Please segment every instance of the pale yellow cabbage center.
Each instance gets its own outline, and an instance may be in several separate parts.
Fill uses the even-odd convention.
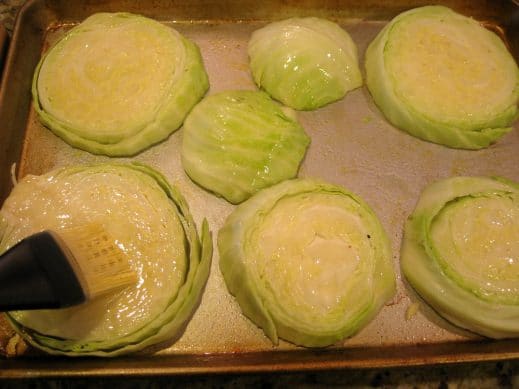
[[[58,43],[49,53],[42,64],[38,77],[38,91],[40,102],[44,110],[75,130],[95,136],[117,132],[133,131],[153,121],[157,111],[169,92],[177,75],[181,70],[184,52],[181,40],[174,30],[160,24],[142,19],[129,19],[125,22],[114,26],[96,25],[83,31],[73,32]]]
[[[395,80],[393,84],[396,94],[417,111],[430,117],[445,122],[453,120],[472,121],[485,120],[492,116],[494,112],[500,112],[511,104],[511,97],[519,84],[517,68],[512,58],[503,54],[506,50],[503,44],[498,44],[499,38],[472,21],[453,17],[444,22],[441,18],[411,18],[395,25],[390,33],[390,40],[385,49],[385,62],[389,73]]]
[[[494,293],[505,296],[519,292],[519,206],[516,198],[515,202],[509,198],[481,197],[471,198],[452,204],[442,211],[441,216],[431,227],[431,237],[442,261],[466,283],[487,293]]]
[[[370,293],[371,275],[369,261],[373,254],[372,248],[369,242],[369,232],[356,210],[356,206],[352,200],[345,196],[311,193],[281,199],[272,210],[262,217],[262,221],[252,235],[251,261],[269,293],[288,310],[309,320],[327,320],[326,316],[344,315],[340,308],[347,305],[346,296],[350,299],[360,299],[369,298]],[[359,297],[359,292],[365,296]]]

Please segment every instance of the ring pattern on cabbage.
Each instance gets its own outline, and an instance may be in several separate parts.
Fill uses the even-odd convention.
[[[367,48],[365,60],[367,86],[376,104],[388,120],[395,126],[421,139],[454,148],[477,149],[487,147],[512,129],[511,125],[518,116],[519,88],[519,68],[503,42],[496,34],[486,29],[475,20],[459,14],[443,6],[426,6],[407,11],[399,15],[387,24]]]
[[[444,318],[458,326],[489,338],[507,338],[519,336],[519,184],[503,178],[477,177],[452,177],[434,183],[425,188],[413,212],[406,223],[401,253],[401,264],[404,275],[415,290]]]
[[[51,354],[74,356],[113,356],[133,352],[164,341],[171,341],[180,335],[197,306],[209,274],[212,251],[212,241],[207,222],[203,221],[200,236],[184,199],[175,187],[171,186],[161,174],[146,165],[109,163],[65,168],[50,172],[42,176],[27,176],[16,185],[0,211],[3,223],[0,247],[1,253],[28,235],[46,229],[59,229],[96,222],[116,239],[116,244],[126,253],[131,267],[138,275],[137,284],[115,293],[104,295],[80,305],[63,309],[8,312],[7,316],[13,326],[30,344]]]
[[[357,332],[370,320],[393,295],[395,290],[395,276],[392,266],[389,241],[375,214],[361,199],[342,187],[307,179],[288,180],[261,191],[234,209],[218,234],[219,264],[228,289],[236,298],[244,314],[263,330],[267,337],[276,345],[280,338],[305,347],[324,347],[335,343]]]
[[[186,115],[203,96],[209,87],[207,76],[198,47],[175,30],[154,20],[138,15],[126,13],[99,13],[91,16],[65,34],[41,59],[35,71],[32,88],[34,107],[42,123],[72,146],[97,154],[112,156],[131,156],[165,139],[181,126]]]

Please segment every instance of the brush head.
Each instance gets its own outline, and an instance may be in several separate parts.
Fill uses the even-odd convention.
[[[137,275],[131,268],[125,252],[117,246],[116,241],[99,223],[90,223],[80,226],[57,230],[50,232],[63,250],[81,285],[87,299],[92,299],[100,295],[137,283]]]

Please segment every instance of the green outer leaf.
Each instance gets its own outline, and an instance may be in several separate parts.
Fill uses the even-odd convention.
[[[183,129],[183,137],[181,154],[183,167],[191,179],[199,185],[223,197],[233,204],[242,202],[258,191],[283,180],[295,177],[310,141],[303,128],[295,119],[287,114],[280,105],[263,92],[242,90],[240,91],[227,91],[206,97],[193,109],[186,119]]]
[[[40,104],[37,85],[39,71],[48,53],[41,58],[35,70],[32,85],[33,106],[43,124],[58,136],[74,147],[96,154],[111,156],[132,156],[165,139],[182,125],[185,118],[192,108],[204,95],[209,87],[209,82],[198,46],[178,33],[178,37],[185,50],[184,68],[177,70],[182,73],[171,89],[166,99],[157,110],[155,120],[138,129],[121,129],[120,136],[104,139],[91,139],[83,135],[80,131],[57,119],[45,111]],[[133,17],[145,19],[153,23],[159,23],[150,19],[127,13],[118,13],[114,16],[124,19]],[[69,33],[74,33],[74,28]]]
[[[463,123],[447,122],[439,118],[433,118],[421,113],[401,100],[396,94],[393,87],[394,79],[397,75],[389,74],[385,66],[386,47],[393,27],[403,19],[417,15],[438,14],[442,15],[446,20],[456,14],[448,8],[441,6],[425,6],[401,13],[385,26],[368,47],[365,58],[366,76],[366,84],[376,104],[387,119],[395,126],[421,139],[454,148],[471,149],[478,149],[486,147],[495,142],[501,137],[512,130],[511,123],[519,117],[519,112],[517,105],[519,98],[519,68],[517,68],[517,76],[518,84],[515,89],[514,97],[515,101],[502,112],[498,112],[492,120],[486,123],[477,123],[478,128],[472,128]],[[501,45],[505,53],[507,49],[496,36],[496,45]]]
[[[263,330],[273,343],[277,344],[279,338],[308,347],[322,347],[330,345],[355,333],[374,317],[385,303],[395,293],[395,277],[391,262],[390,243],[381,225],[373,211],[360,198],[343,188],[322,182],[306,179],[295,179],[283,182],[261,191],[239,206],[229,216],[218,235],[218,247],[220,255],[219,265],[228,289],[236,298],[244,314]],[[248,266],[247,249],[248,241],[247,237],[264,215],[274,207],[280,199],[305,193],[317,193],[319,192],[330,193],[349,197],[357,203],[364,213],[362,217],[372,232],[371,241],[374,246],[375,258],[372,258],[373,282],[372,298],[369,305],[362,308],[358,316],[349,321],[343,321],[330,325],[326,323],[301,323],[284,310],[282,301],[271,301],[262,282],[252,268]]]
[[[504,192],[519,192],[519,184],[500,177],[491,178],[485,177],[453,177],[438,181],[430,185],[423,191],[415,209],[406,222],[401,252],[401,266],[405,276],[413,288],[442,316],[454,324],[490,338],[506,338],[519,336],[519,306],[492,302],[481,298],[459,285],[455,281],[444,274],[438,262],[434,257],[433,243],[429,239],[429,230],[434,218],[445,205],[456,198],[487,193]]]
[[[252,74],[255,82],[274,98],[288,106],[300,110],[313,110],[340,99],[348,92],[362,86],[362,77],[358,63],[357,48],[348,33],[335,23],[325,19],[313,17],[293,18],[271,23],[253,33],[249,42],[248,49]]]
[[[167,179],[160,173],[154,169],[141,163],[134,162],[129,164],[117,163],[112,163],[64,168],[58,174],[75,174],[92,169],[102,169],[104,165],[114,166],[123,169],[132,169],[154,178],[171,200],[171,205],[175,207],[183,226],[189,255],[188,273],[183,284],[175,297],[164,311],[147,325],[126,336],[115,339],[107,339],[103,341],[85,343],[80,340],[72,340],[50,337],[32,330],[18,323],[12,315],[6,314],[12,326],[32,345],[50,354],[73,356],[92,356],[111,357],[141,350],[145,347],[165,341],[179,335],[196,309],[209,275],[213,248],[211,235],[207,221],[204,218],[199,238],[195,223],[189,210],[188,205],[178,189],[168,183]]]

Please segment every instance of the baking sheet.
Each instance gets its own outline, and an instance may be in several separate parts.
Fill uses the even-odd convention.
[[[1,70],[3,67],[5,57],[7,53],[8,41],[8,37],[7,32],[5,28],[1,23],[0,26],[0,82],[2,73]]]
[[[519,341],[493,341],[485,340],[449,325],[425,305],[401,278],[398,257],[403,225],[425,185],[438,179],[455,175],[501,175],[519,182],[519,125],[493,146],[479,151],[456,150],[421,141],[389,125],[373,103],[367,89],[363,87],[350,93],[342,100],[312,112],[299,112],[297,117],[313,140],[299,172],[299,177],[316,177],[346,187],[366,200],[376,212],[392,241],[393,257],[398,276],[396,296],[367,327],[353,337],[325,350],[305,350],[283,342],[274,347],[258,328],[242,315],[237,304],[227,291],[218,267],[218,254],[215,250],[211,272],[201,304],[179,340],[130,357],[107,361],[85,359],[63,360],[28,352],[25,356],[0,361],[0,376],[26,376],[35,372],[40,375],[164,374],[318,369],[395,366],[519,358]],[[41,53],[75,23],[98,11],[132,11],[156,18],[173,27],[199,45],[209,77],[211,94],[230,89],[255,89],[249,70],[246,49],[251,32],[272,20],[295,15],[317,15],[337,21],[349,32],[358,47],[361,63],[367,46],[389,18],[403,10],[426,3],[397,1],[389,5],[372,1],[286,2],[267,2],[259,8],[249,1],[215,5],[202,2],[154,2],[152,7],[146,2],[102,1],[92,5],[76,2],[29,1],[23,8],[17,20],[0,94],[0,133],[5,141],[2,145],[5,152],[0,158],[0,195],[3,200],[10,191],[10,165],[16,162],[18,178],[28,174],[41,174],[58,167],[82,163],[108,161],[109,157],[95,156],[69,146],[40,124],[30,104],[30,83],[33,69]],[[183,172],[179,153],[182,136],[182,128],[165,141],[132,158],[156,167],[185,195],[198,226],[207,217],[215,245],[218,230],[234,206],[199,188]],[[508,17],[518,7],[509,2],[479,2],[449,1],[447,5],[486,22],[508,38]],[[11,333],[4,329],[4,340],[0,330],[0,354]],[[416,302],[420,310],[407,320],[408,309]]]

